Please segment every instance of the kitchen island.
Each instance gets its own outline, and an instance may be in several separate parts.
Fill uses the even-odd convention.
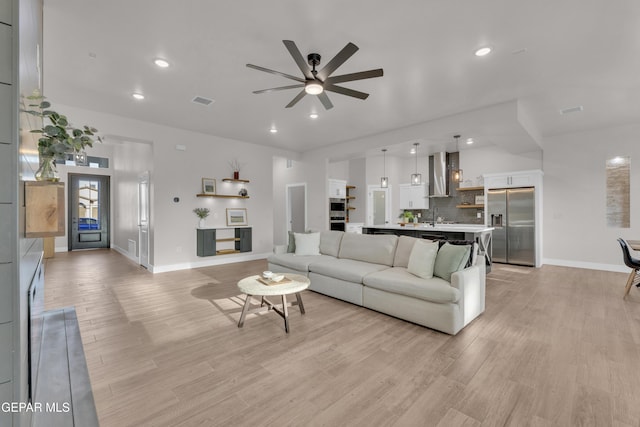
[[[410,224],[403,226],[399,225],[369,226],[363,227],[362,234],[393,234],[435,240],[460,240],[475,241],[478,245],[479,255],[484,256],[487,274],[491,271],[492,241],[492,232],[493,228],[478,224],[436,224],[435,226],[424,224]]]

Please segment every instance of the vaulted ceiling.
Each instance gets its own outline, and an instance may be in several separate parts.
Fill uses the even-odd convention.
[[[476,138],[479,144],[491,144],[494,138],[481,115],[474,121],[474,112],[511,100],[519,109],[503,117],[505,127],[519,125],[528,130],[533,142],[539,137],[639,121],[640,106],[640,2],[632,0],[404,0],[397,1],[363,0],[308,2],[296,0],[188,1],[148,0],[44,0],[44,93],[54,102],[190,130],[302,152],[449,117],[461,118],[420,137],[429,144],[448,142],[455,132]],[[245,67],[250,63],[297,76],[301,73],[282,43],[293,39],[304,56],[313,51],[322,55],[324,64],[350,41],[360,48],[334,75],[383,67],[384,77],[342,84],[371,95],[364,101],[329,92],[334,108],[326,111],[316,97],[307,95],[294,108],[284,108],[299,91],[295,89],[256,95],[251,91],[292,84],[291,80]],[[191,102],[196,95],[215,100],[209,107]],[[481,58],[474,55],[475,49],[491,45],[492,53]],[[164,57],[171,65],[161,70],[152,61]],[[563,115],[561,110],[580,106],[583,110]],[[146,97],[141,101],[131,98],[135,91]]]

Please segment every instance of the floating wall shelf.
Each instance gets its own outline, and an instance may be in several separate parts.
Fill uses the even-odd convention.
[[[224,198],[230,198],[247,199],[251,197],[249,196],[229,195],[211,194],[201,194],[203,193],[195,195],[198,197],[205,197]]]
[[[249,180],[237,179],[227,178],[223,178],[222,181],[224,182],[241,183],[248,183],[251,181]]]

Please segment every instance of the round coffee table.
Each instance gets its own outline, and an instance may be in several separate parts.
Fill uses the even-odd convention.
[[[282,282],[265,284],[259,280],[262,277],[258,275],[251,276],[240,280],[237,285],[240,291],[247,295],[238,324],[239,329],[243,327],[244,322],[246,315],[270,310],[274,311],[284,319],[286,333],[289,333],[288,309],[288,305],[294,306],[298,304],[301,314],[305,314],[304,306],[301,297],[300,292],[308,288],[310,282],[307,277],[299,274],[284,273],[285,278]],[[268,296],[281,296],[282,304],[282,308],[280,309],[266,298]],[[252,296],[261,296],[261,306],[250,310],[251,300]],[[286,295],[295,294],[296,298],[296,302],[287,303]]]

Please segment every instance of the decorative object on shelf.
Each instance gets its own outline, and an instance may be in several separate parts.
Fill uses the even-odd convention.
[[[386,148],[381,150],[383,153],[383,175],[381,178],[381,188],[388,188],[388,178],[386,175],[386,153],[387,149]]]
[[[216,194],[216,180],[211,178],[202,178],[202,193],[205,194]]]
[[[247,208],[226,208],[226,214],[227,226],[244,226],[248,225],[247,212]]]
[[[415,141],[414,145],[415,163],[415,173],[411,175],[411,185],[419,185],[422,183],[422,179],[421,174],[418,173],[418,169],[417,164],[418,160],[418,149],[419,143]]]
[[[205,228],[205,218],[209,216],[210,210],[207,208],[196,208],[192,211],[199,217],[199,228]]]
[[[64,158],[68,154],[84,153],[85,147],[92,147],[95,141],[102,142],[101,137],[97,135],[97,129],[86,125],[81,128],[73,127],[66,116],[50,109],[51,105],[42,95],[36,93],[26,98],[33,103],[27,104],[30,109],[22,110],[26,113],[33,115],[42,119],[42,128],[30,130],[41,135],[38,140],[38,150],[40,158],[40,165],[35,174],[36,180],[57,182],[59,179],[55,165],[55,160]]]
[[[239,180],[239,174],[241,169],[243,165],[236,159],[233,159],[235,160],[229,162],[229,164],[233,172],[233,179],[235,180]]]
[[[463,182],[463,172],[459,165],[457,169],[452,169],[452,180],[459,183]],[[458,151],[459,153],[458,146],[458,142],[461,135],[454,135],[454,137],[456,144],[456,151]]]
[[[484,195],[476,195],[475,198],[475,204],[478,205],[483,205],[485,200],[485,199]]]
[[[247,197],[248,196],[248,192],[246,188],[244,187],[242,188],[241,188],[238,194],[243,197]]]

